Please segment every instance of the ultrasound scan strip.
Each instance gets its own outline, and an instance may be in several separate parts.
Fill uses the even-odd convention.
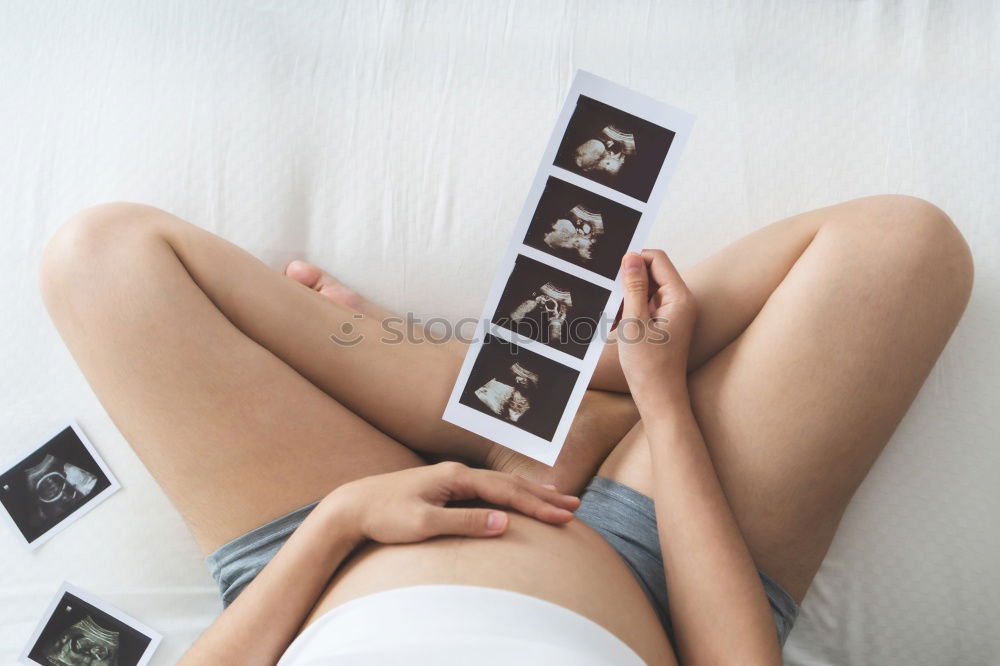
[[[574,79],[519,218],[443,416],[445,420],[548,465],[555,464],[623,299],[617,276],[623,254],[642,249],[693,123],[694,116],[581,70]]]

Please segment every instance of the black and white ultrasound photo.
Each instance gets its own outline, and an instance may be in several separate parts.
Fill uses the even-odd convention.
[[[459,402],[467,406],[506,422],[544,439],[551,441],[559,424],[578,375],[577,371],[492,335],[487,334],[474,364]]]
[[[117,482],[99,459],[96,452],[72,426],[67,426],[51,439],[0,475],[0,502],[26,543],[31,546],[75,516],[112,488],[117,488]]]
[[[158,639],[148,635],[123,620],[66,590],[59,599],[34,643],[28,648],[27,657],[31,662],[45,666],[138,666],[147,663]]]
[[[523,243],[527,245],[611,279],[616,278],[622,257],[627,251],[640,219],[641,213],[554,177],[549,177],[534,213]]]
[[[588,97],[580,95],[554,160],[555,165],[599,183],[644,202],[648,200],[675,135],[672,131]]]
[[[521,211],[476,329],[479,336],[488,331],[556,362],[563,372],[575,372],[576,386],[559,399],[547,431],[557,433],[544,440],[520,429],[532,420],[538,395],[546,396],[546,375],[526,363],[492,369],[490,376],[468,377],[474,365],[480,372],[489,355],[477,345],[470,345],[442,418],[549,466],[556,463],[568,429],[555,424],[571,422],[594,370],[613,320],[611,297],[622,257],[630,247],[642,247],[675,165],[687,141],[694,119],[690,114],[586,72],[576,73],[531,184],[528,201]]]
[[[494,324],[578,358],[583,358],[592,339],[601,329],[601,316],[610,296],[611,291],[519,254],[492,319]]]

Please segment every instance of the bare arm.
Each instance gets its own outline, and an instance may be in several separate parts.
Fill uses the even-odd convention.
[[[361,541],[360,535],[351,529],[343,505],[334,492],[320,503],[255,579],[198,640],[179,662],[180,666],[193,666],[205,664],[237,664],[274,666],[285,651],[338,566]]]
[[[446,508],[447,502],[478,499],[494,505],[508,506],[524,514],[549,523],[562,524],[571,520],[580,500],[514,476],[498,472],[471,469],[454,461],[369,477],[343,485],[324,498],[257,577],[196,642],[179,663],[183,666],[274,666],[291,643],[336,569],[357,545],[366,539],[386,543],[413,543],[444,534],[474,537],[491,537],[503,534],[508,524],[506,512],[487,508]]]
[[[723,663],[780,664],[781,660],[773,617],[755,566],[721,487],[685,394],[653,396],[640,408],[652,453],[657,521],[667,578],[670,582],[670,612],[682,664]]]
[[[644,255],[625,255],[622,272],[626,294],[619,344],[622,366],[644,423],[651,450],[655,486],[654,497],[665,569],[670,585],[670,611],[681,664],[782,664],[772,615],[756,568],[722,489],[690,405],[686,381],[687,356],[695,317],[695,304],[687,288],[664,253],[647,251]]]

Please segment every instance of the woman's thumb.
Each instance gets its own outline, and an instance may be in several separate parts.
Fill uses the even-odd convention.
[[[623,256],[621,267],[622,282],[624,293],[624,299],[622,316],[624,322],[630,319],[645,322],[649,316],[649,309],[648,274],[645,262],[641,254],[630,252]]]
[[[474,537],[482,537],[497,536],[505,532],[508,522],[508,518],[505,512],[491,509],[465,508],[440,508],[434,510],[434,523],[435,531],[439,534],[456,535]]]

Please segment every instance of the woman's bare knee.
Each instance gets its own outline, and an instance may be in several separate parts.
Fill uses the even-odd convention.
[[[971,253],[961,233],[946,213],[926,200],[904,195],[878,195],[846,203],[835,223],[820,230],[818,238],[834,236],[852,258],[845,266],[845,271],[851,270],[855,258],[874,268],[880,283],[871,285],[888,296],[906,299],[915,307],[932,307],[940,310],[943,317],[956,320],[961,315],[970,294],[974,273]]]
[[[879,195],[867,198],[873,205],[873,213],[867,224],[881,226],[894,246],[901,251],[916,253],[926,262],[935,264],[931,269],[943,268],[952,277],[957,290],[966,292],[972,287],[973,267],[971,254],[962,234],[948,215],[937,206],[923,199],[905,195]]]
[[[39,283],[46,306],[51,310],[69,293],[92,287],[97,277],[103,282],[116,273],[116,269],[128,262],[137,242],[158,232],[152,221],[166,214],[162,211],[150,206],[132,203],[117,202],[96,205],[83,209],[67,219],[49,241],[42,255],[39,270]]]
[[[922,199],[911,197],[895,196],[892,203],[908,237],[901,245],[911,247],[921,260],[920,274],[929,275],[933,282],[930,298],[933,303],[944,303],[956,322],[963,311],[971,293],[974,276],[973,259],[969,248],[962,234],[948,215],[938,207]]]

